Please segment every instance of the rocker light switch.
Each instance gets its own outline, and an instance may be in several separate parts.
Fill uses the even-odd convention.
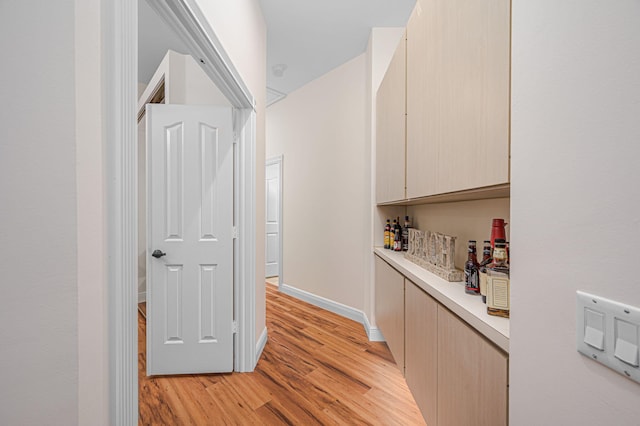
[[[604,314],[585,307],[585,327],[584,342],[593,347],[601,351],[604,351],[604,335],[605,325]]]
[[[640,308],[577,290],[576,295],[576,347],[579,353],[591,360],[601,364],[640,384]]]
[[[615,318],[615,332],[616,336],[615,345],[615,357],[628,364],[634,367],[638,367],[638,325],[616,318]]]

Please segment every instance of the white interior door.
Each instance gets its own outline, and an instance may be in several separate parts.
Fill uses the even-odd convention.
[[[266,228],[266,253],[265,257],[266,261],[265,270],[265,274],[267,278],[279,275],[280,253],[280,191],[280,167],[281,163],[279,159],[267,162],[266,169],[265,175],[266,177]]]
[[[229,372],[233,369],[233,133],[231,107],[156,105],[147,105],[147,195],[148,199],[147,248],[147,375]]]

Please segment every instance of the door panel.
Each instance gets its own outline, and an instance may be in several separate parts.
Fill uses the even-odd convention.
[[[233,366],[233,231],[233,139],[231,108],[175,105],[147,105],[147,194],[148,198],[147,267],[148,274],[147,375],[229,372]],[[151,257],[155,249],[165,254],[158,258]]]
[[[266,257],[265,274],[267,278],[279,275],[280,249],[280,206],[280,190],[281,186],[280,181],[280,161],[266,165],[266,227]]]

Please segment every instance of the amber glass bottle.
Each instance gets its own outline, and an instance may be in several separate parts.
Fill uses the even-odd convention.
[[[470,294],[479,294],[480,290],[479,285],[478,267],[479,265],[477,260],[476,247],[476,240],[470,240],[468,244],[468,259],[465,265],[464,271],[465,273],[465,291]]]

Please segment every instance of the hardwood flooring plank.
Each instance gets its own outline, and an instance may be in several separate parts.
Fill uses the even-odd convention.
[[[223,424],[259,424],[260,420],[255,411],[244,398],[243,395],[239,394],[236,388],[228,386],[223,382],[207,387],[206,391],[219,409],[214,411],[215,420],[219,422],[223,420]],[[213,420],[212,422],[202,424],[214,424]]]
[[[256,413],[263,423],[261,424],[270,425],[281,425],[296,426],[281,409],[270,402],[256,410]]]
[[[350,408],[344,404],[339,400],[337,400],[332,404],[324,410],[332,419],[335,423],[337,425],[345,424],[345,419],[349,419],[349,425],[364,426],[372,426],[375,424],[366,420],[357,413]]]
[[[273,399],[273,394],[265,387],[261,385],[255,374],[232,374],[224,377],[225,385],[236,389],[251,409],[255,411]]]

